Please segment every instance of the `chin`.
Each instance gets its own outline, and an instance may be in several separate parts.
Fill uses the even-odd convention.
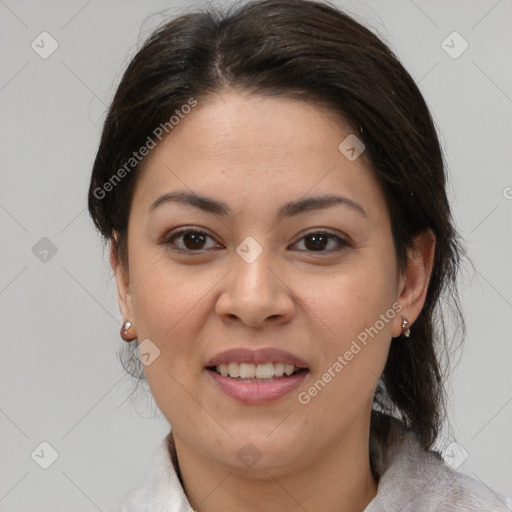
[[[250,430],[230,430],[234,437],[227,440],[228,446],[219,451],[214,446],[209,447],[215,452],[215,458],[221,463],[237,471],[252,471],[256,473],[260,471],[269,471],[295,465],[303,453],[305,447],[301,446],[300,441],[304,442],[304,437],[291,435],[289,431],[284,430],[280,434],[276,431],[272,433],[272,429],[266,429],[260,433]]]

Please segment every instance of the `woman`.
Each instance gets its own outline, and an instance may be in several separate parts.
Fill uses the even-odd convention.
[[[302,0],[264,0],[234,6],[226,12],[197,12],[172,20],[153,33],[128,66],[107,116],[90,184],[89,212],[109,246],[123,319],[121,338],[138,348],[132,374],[146,378],[154,399],[173,429],[162,443],[149,480],[129,493],[113,511],[252,510],[364,511],[509,510],[506,500],[477,481],[451,470],[432,449],[443,419],[443,373],[435,347],[443,340],[440,300],[447,293],[457,303],[455,279],[463,251],[447,201],[442,153],[431,116],[418,88],[388,48],[368,30],[329,4]]]

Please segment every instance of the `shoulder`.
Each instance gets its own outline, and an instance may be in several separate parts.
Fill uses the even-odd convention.
[[[484,510],[488,512],[512,512],[512,501],[495,492],[482,483],[449,467],[437,453],[423,450],[415,434],[407,431],[392,447],[381,450],[379,457],[379,469],[380,475],[377,495],[367,508],[365,512],[380,512],[386,510],[400,510],[404,512],[422,511],[427,512],[479,512]]]
[[[112,507],[106,509],[105,512],[165,512],[188,512],[193,510],[189,504],[176,472],[169,448],[171,438],[169,434],[161,442],[154,457],[150,474],[144,483],[132,489]]]
[[[148,489],[147,485],[139,485],[128,492],[115,504],[105,509],[105,512],[143,512],[147,510],[148,498]]]
[[[442,495],[440,503],[440,510],[454,511],[467,510],[473,510],[478,511],[485,510],[491,512],[508,512],[512,511],[512,501],[489,488],[485,484],[466,475],[458,472],[448,467],[441,461],[442,472],[447,474],[445,485],[438,485]]]

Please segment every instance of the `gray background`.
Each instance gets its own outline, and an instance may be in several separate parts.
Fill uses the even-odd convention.
[[[143,394],[128,401],[132,385],[118,361],[120,313],[106,255],[86,211],[86,192],[104,113],[129,58],[161,17],[150,15],[166,8],[172,16],[207,3],[154,0],[138,1],[30,1],[0,0],[0,126],[1,158],[0,219],[2,234],[0,289],[1,332],[0,413],[0,511],[99,511],[146,477],[157,446],[169,429],[163,417]],[[463,302],[469,329],[464,352],[450,382],[451,423],[442,444],[457,442],[455,455],[459,470],[512,497],[512,436],[512,373],[509,366],[512,359],[512,198],[512,65],[511,0],[454,1],[370,0],[337,2],[386,40],[419,84],[439,127],[451,175],[449,191],[459,230],[465,238],[477,273],[466,275]],[[60,46],[45,60],[30,45],[43,30],[49,32]],[[455,30],[470,44],[459,58],[450,57],[440,44]],[[59,454],[49,469],[42,469],[30,455],[46,440]],[[39,462],[49,461],[50,450],[38,448]],[[58,252],[40,253],[47,246],[50,239]],[[459,40],[454,40],[452,52],[461,48]]]

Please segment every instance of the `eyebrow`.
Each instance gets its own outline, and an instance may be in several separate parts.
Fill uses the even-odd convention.
[[[360,204],[346,197],[333,195],[322,195],[289,202],[283,205],[278,212],[278,218],[280,219],[292,217],[309,211],[325,209],[337,205],[343,205],[355,210],[367,218],[367,214]],[[211,214],[222,216],[227,216],[231,215],[231,210],[226,204],[207,197],[188,192],[175,191],[163,195],[157,198],[151,205],[149,209],[151,211],[164,204],[173,203],[177,203],[189,205]]]

